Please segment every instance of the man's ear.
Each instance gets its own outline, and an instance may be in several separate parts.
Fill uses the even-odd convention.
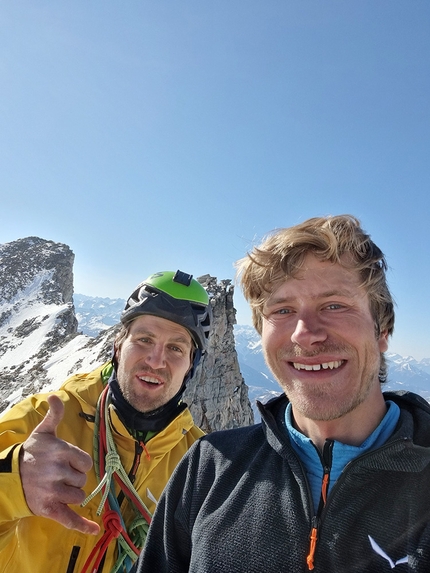
[[[380,334],[378,341],[379,347],[380,352],[382,353],[387,351],[388,347],[388,330],[383,330]]]
[[[120,355],[121,345],[118,346],[115,342],[114,345],[113,357],[117,364],[118,364],[120,359]]]
[[[187,368],[186,376],[187,376],[189,372],[190,372],[193,366],[196,349],[197,348],[192,347],[190,354],[190,364],[188,370]]]

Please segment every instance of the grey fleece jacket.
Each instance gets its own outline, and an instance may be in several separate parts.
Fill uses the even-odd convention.
[[[412,393],[387,393],[385,398],[395,401],[401,409],[400,419],[392,436],[382,447],[358,457],[348,464],[330,492],[326,502],[314,509],[304,469],[290,444],[283,415],[288,400],[283,395],[260,407],[263,423],[253,426],[210,434],[194,444],[177,467],[157,507],[143,554],[138,562],[137,573],[303,573],[310,570],[316,573],[430,573],[430,406],[425,400]]]

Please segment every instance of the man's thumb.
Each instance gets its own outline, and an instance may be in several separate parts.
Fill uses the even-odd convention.
[[[50,395],[47,399],[49,404],[49,410],[40,424],[35,428],[34,432],[41,433],[50,433],[56,435],[56,431],[57,427],[63,418],[64,414],[64,404],[58,396],[54,395]]]

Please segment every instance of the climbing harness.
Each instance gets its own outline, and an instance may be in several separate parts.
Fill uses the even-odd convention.
[[[83,507],[98,494],[102,492],[102,498],[97,510],[97,515],[103,514],[103,523],[105,532],[93,549],[80,573],[96,573],[102,561],[110,543],[114,539],[118,539],[118,558],[111,572],[129,572],[137,558],[144,544],[152,515],[141,499],[122,465],[116,449],[109,422],[109,388],[107,385],[100,396],[97,404],[93,442],[94,452],[94,467],[99,486],[81,503]],[[128,531],[121,514],[119,502],[115,494],[114,481],[118,484],[139,514],[129,526]],[[141,443],[142,451],[146,449],[144,443]],[[138,468],[136,463],[133,468]]]

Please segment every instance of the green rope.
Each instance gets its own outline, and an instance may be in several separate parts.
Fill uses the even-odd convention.
[[[95,489],[87,497],[82,504],[83,507],[100,492],[105,484],[106,487],[97,510],[97,515],[101,515],[104,505],[109,493],[109,488],[112,482],[113,475],[115,472],[122,473],[121,470],[124,471],[119,456],[116,451],[111,451],[106,454],[105,459],[106,464],[105,469],[106,469],[105,474]]]

